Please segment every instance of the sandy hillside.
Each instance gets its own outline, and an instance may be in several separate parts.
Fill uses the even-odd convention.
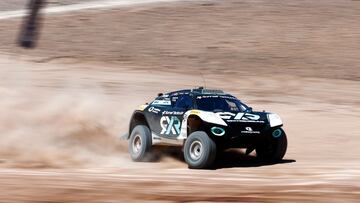
[[[139,7],[120,8],[104,11],[89,11],[47,16],[38,49],[32,50],[22,50],[14,45],[20,22],[18,18],[0,21],[0,138],[0,202],[109,202],[130,201],[199,202],[203,201],[260,202],[305,202],[357,202],[360,196],[359,143],[360,128],[359,117],[360,105],[359,78],[360,28],[356,22],[360,20],[358,1],[270,1],[216,1],[212,2],[155,4]],[[132,163],[128,157],[126,143],[118,138],[126,132],[131,111],[140,104],[151,100],[158,92],[204,85],[204,79],[207,86],[223,89],[234,94],[258,110],[266,109],[281,114],[290,144],[283,163],[269,165],[235,151],[228,152],[216,162],[216,170],[189,170],[179,156],[169,155],[153,163]]]

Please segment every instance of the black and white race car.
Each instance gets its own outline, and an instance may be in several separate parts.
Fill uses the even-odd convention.
[[[281,119],[277,114],[265,112],[258,112],[254,111],[235,97],[220,90],[212,90],[201,88],[176,91],[164,94],[159,94],[157,98],[149,104],[143,105],[135,110],[131,118],[129,129],[129,152],[133,161],[141,161],[145,159],[154,145],[179,145],[183,147],[184,158],[190,168],[208,168],[212,166],[216,158],[216,154],[223,150],[230,148],[247,148],[246,153],[249,154],[255,149],[258,158],[270,161],[279,161],[284,157],[287,147],[287,140],[285,132],[282,128],[283,124]]]

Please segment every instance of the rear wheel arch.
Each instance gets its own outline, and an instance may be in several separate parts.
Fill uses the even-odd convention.
[[[137,125],[142,125],[147,126],[150,130],[150,127],[143,112],[141,111],[135,111],[132,116],[130,121],[129,128],[129,133],[127,138],[129,139],[132,131]]]
[[[147,126],[143,125],[137,125],[133,130],[130,136],[128,149],[131,157],[133,161],[147,161],[151,159],[151,153],[150,155],[152,145],[151,134],[150,130]]]

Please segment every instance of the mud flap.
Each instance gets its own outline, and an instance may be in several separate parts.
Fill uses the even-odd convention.
[[[254,148],[247,148],[245,153],[247,154],[245,155],[248,155],[256,149]]]
[[[119,139],[122,140],[128,140],[129,138],[129,133],[125,133],[125,134],[119,136]]]

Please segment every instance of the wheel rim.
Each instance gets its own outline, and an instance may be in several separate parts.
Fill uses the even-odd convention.
[[[197,141],[192,142],[192,144],[190,146],[190,157],[194,160],[198,160],[201,156],[203,151],[203,147],[201,143],[202,142],[195,140]]]
[[[142,145],[142,141],[140,135],[137,134],[137,136],[136,134],[133,140],[132,146],[133,150],[133,152],[137,154],[138,153],[140,152]]]

